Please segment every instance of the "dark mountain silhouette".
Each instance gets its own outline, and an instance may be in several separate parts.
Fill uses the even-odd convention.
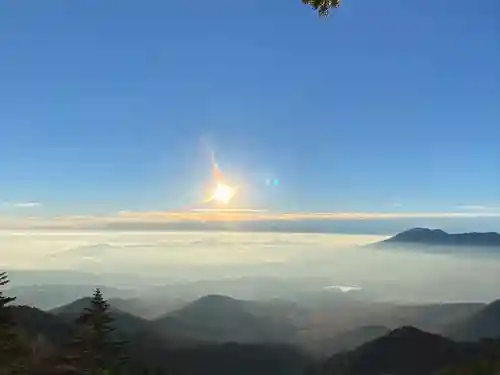
[[[151,323],[145,319],[139,317],[122,311],[113,306],[110,306],[110,316],[114,321],[114,325],[121,334],[129,335],[138,333],[145,330],[149,330]],[[75,320],[85,308],[89,307],[91,299],[90,297],[84,297],[68,304],[49,311],[53,315],[57,316],[61,320],[69,324],[75,321]]]
[[[57,307],[70,303],[76,299],[91,295],[96,286],[90,284],[86,285],[81,285],[49,284],[44,285],[27,285],[15,286],[8,289],[8,293],[16,296],[16,304],[36,307],[41,310],[48,311]],[[130,290],[101,286],[100,288],[103,293],[110,298],[124,298],[133,295],[134,291]]]
[[[288,345],[257,343],[259,344],[220,344],[212,343],[187,345],[172,342],[158,334],[150,324],[141,319],[131,320],[129,315],[113,309],[117,331],[121,339],[126,341],[125,350],[130,361],[128,366],[132,373],[143,373],[144,368],[149,368],[153,371],[160,370],[178,375],[201,375],[212,373],[220,375],[244,374],[279,375],[303,375],[305,369],[312,366],[312,360],[298,348]],[[23,306],[14,306],[9,308],[22,334],[34,344],[43,338],[44,353],[54,353],[61,349],[71,338],[74,332],[73,320],[79,313],[78,309],[87,307],[88,298],[84,298],[56,309],[54,314],[31,307]],[[219,309],[222,302],[223,311],[234,311],[242,301],[232,301],[226,297],[211,296],[203,299],[192,306],[196,312],[201,304],[202,309]],[[131,329],[123,323],[134,325],[138,322],[145,323],[144,329]]]
[[[295,326],[283,319],[274,318],[270,316],[256,314],[256,304],[249,301],[243,301],[220,295],[210,295],[201,298],[183,308],[154,321],[154,326],[167,337],[205,342],[231,342],[244,343],[273,342],[278,343],[293,342],[297,333]]]
[[[469,360],[479,353],[479,349],[474,346],[456,343],[440,336],[424,332],[412,327],[402,327],[384,336],[362,345],[356,349],[348,352],[335,355],[326,362],[321,372],[325,374],[370,375],[390,374],[407,375],[430,375],[447,366]]]
[[[479,353],[473,356],[472,359],[465,362],[455,363],[433,374],[434,375],[495,375],[500,374],[500,340],[486,340],[476,344],[476,348]]]
[[[18,325],[22,330],[23,334],[32,339],[37,339],[41,337],[55,345],[60,345],[66,342],[71,337],[72,331],[71,325],[56,316],[33,307],[23,306],[12,306],[10,309],[11,313]]]
[[[174,310],[185,304],[176,300],[165,300],[160,298],[156,299],[152,298],[110,298],[108,301],[111,306],[119,310],[148,320],[157,318],[165,314],[166,312]]]
[[[476,232],[456,234],[450,234],[440,229],[414,228],[396,235],[379,243],[380,244],[403,244],[426,245],[477,247],[489,247],[500,248],[500,234],[493,232],[478,233]]]
[[[259,344],[250,345],[230,344],[218,345],[214,344],[198,345],[181,348],[173,346],[152,333],[144,331],[133,335],[123,335],[127,340],[127,346],[130,368],[139,370],[144,368],[159,369],[178,375],[200,375],[210,373],[214,373],[222,375],[243,374],[282,375],[302,375],[305,368],[311,365],[311,360],[298,349],[291,346],[281,345]],[[73,328],[63,317],[44,312],[35,308],[23,306],[17,306],[10,308],[23,334],[35,343],[42,338],[44,349],[57,350],[70,340]]]
[[[333,354],[354,349],[363,344],[385,335],[391,332],[389,328],[382,326],[364,326],[357,328],[342,332],[336,333],[329,337],[325,338],[316,339],[306,336],[303,341],[303,345],[312,353],[323,358],[329,357]]]
[[[259,302],[244,301],[218,295],[209,295],[157,320],[147,321],[112,307],[111,311],[119,337],[127,342],[126,347],[132,373],[142,373],[142,368],[160,369],[179,375],[199,375],[209,373],[224,375],[234,374],[291,375],[321,374],[366,375],[394,374],[401,375],[436,375],[447,369],[451,370],[442,374],[459,374],[462,369],[472,369],[468,373],[481,374],[477,370],[485,363],[494,363],[500,352],[499,342],[462,343],[410,327],[405,327],[388,332],[384,326],[369,326],[343,332],[332,338],[330,351],[344,351],[332,356],[325,361],[311,358],[298,347],[282,343],[295,341],[296,328],[286,321],[287,304],[282,301],[275,301],[263,309]],[[87,297],[56,309],[51,313],[24,306],[14,306],[10,308],[24,336],[43,348],[48,347],[52,353],[57,352],[73,333],[73,321],[90,302]],[[499,300],[475,312],[452,327],[457,330],[466,328],[467,335],[483,336],[481,332],[499,332],[498,318]],[[430,315],[438,314],[440,322],[448,309],[452,319],[455,306],[451,305],[444,308],[430,309]],[[230,341],[239,341],[244,343],[226,343]]]
[[[91,302],[91,297],[84,297],[73,301],[69,303],[55,308],[48,311],[52,314],[57,315],[72,315],[74,314],[79,315],[84,309],[89,307]],[[114,309],[111,307],[112,311]]]
[[[180,375],[204,375],[208,374],[227,375],[304,375],[309,367],[313,367],[311,359],[298,349],[287,345],[257,344],[238,344],[231,343],[216,345],[202,345],[194,348],[178,349],[166,353],[166,373]]]
[[[500,300],[497,300],[488,305],[466,318],[456,323],[450,325],[445,331],[446,335],[453,339],[460,341],[476,341],[489,338],[490,339],[500,339]]]
[[[49,347],[61,348],[69,342],[74,335],[75,321],[85,307],[89,307],[90,297],[85,297],[55,309],[51,312],[45,312],[35,308],[26,306],[15,306],[11,307],[15,319],[23,334],[33,340],[43,339]],[[178,346],[178,343],[173,343],[157,332],[149,321],[140,318],[111,307],[110,317],[114,318],[113,325],[117,330],[113,333],[117,339],[126,343],[124,348],[132,362],[140,364],[149,362],[156,363],[159,367],[164,361],[166,352]]]

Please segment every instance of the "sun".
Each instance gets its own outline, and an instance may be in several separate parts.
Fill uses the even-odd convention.
[[[211,162],[212,166],[212,172],[213,178],[215,185],[208,196],[208,198],[204,200],[204,203],[212,202],[213,201],[220,204],[227,205],[229,204],[239,190],[239,187],[234,186],[226,184],[223,175],[218,166],[215,160],[215,157],[212,152],[212,158]]]
[[[222,183],[218,183],[216,186],[215,190],[210,199],[210,201],[214,201],[225,204],[228,204],[234,196],[235,194],[235,188],[232,187],[228,185]]]

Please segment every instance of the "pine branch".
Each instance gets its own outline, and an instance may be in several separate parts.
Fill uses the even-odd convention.
[[[327,17],[329,14],[331,9],[340,7],[340,0],[302,0],[302,4],[310,5],[313,9],[317,11],[319,15],[323,17]]]

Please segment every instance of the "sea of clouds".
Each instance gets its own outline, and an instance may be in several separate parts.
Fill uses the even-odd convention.
[[[490,300],[500,297],[500,257],[406,252],[391,250],[377,251],[367,245],[386,238],[381,236],[324,234],[258,233],[201,232],[65,232],[0,232],[0,269],[17,270],[63,270],[95,272],[101,274],[126,273],[166,280],[198,280],[237,277],[331,277],[333,284],[360,287],[366,290],[376,290],[379,295],[385,293],[393,298],[436,300]]]
[[[385,237],[377,236],[309,234],[275,233],[188,232],[121,232],[104,231],[100,232],[0,232],[0,249],[1,261],[0,266],[19,269],[66,269],[139,272],[145,270],[156,272],[174,268],[215,268],[262,267],[268,265],[289,265],[306,264],[330,257],[335,253],[352,249],[365,244],[377,241]]]

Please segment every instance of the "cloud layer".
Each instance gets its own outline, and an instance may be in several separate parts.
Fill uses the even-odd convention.
[[[482,256],[425,254],[416,252],[380,251],[358,246],[386,238],[381,236],[335,235],[325,234],[190,232],[98,232],[94,231],[78,232],[46,232],[0,233],[0,269],[65,270],[94,272],[102,276],[118,273],[128,273],[138,277],[160,280],[201,280],[237,277],[329,277],[329,282],[324,286],[355,286],[385,298],[405,298],[411,300],[489,300],[497,297],[497,288],[500,283],[500,258]],[[64,283],[72,283],[67,278]]]
[[[278,265],[304,264],[333,249],[341,250],[376,241],[386,237],[380,236],[261,233],[182,232],[88,232],[48,232],[0,233],[0,242],[4,244],[0,249],[1,266],[8,268],[97,270],[105,272],[146,270],[150,272],[156,271],[162,273],[167,270],[202,267],[260,267],[271,264]]]
[[[34,217],[14,218],[0,217],[0,228],[5,229],[124,229],[128,230],[157,229],[170,229],[174,230],[187,229],[228,229],[231,225],[246,230],[274,230],[301,230],[300,223],[305,223],[303,229],[307,227],[309,231],[313,231],[311,223],[328,222],[338,222],[408,220],[475,219],[500,219],[500,212],[488,210],[481,210],[462,212],[273,212],[262,210],[237,210],[198,210],[173,212],[163,211],[148,211],[144,212],[126,211],[121,211],[116,214],[104,216],[62,216],[50,218]],[[24,203],[24,207],[34,207],[37,203]]]

